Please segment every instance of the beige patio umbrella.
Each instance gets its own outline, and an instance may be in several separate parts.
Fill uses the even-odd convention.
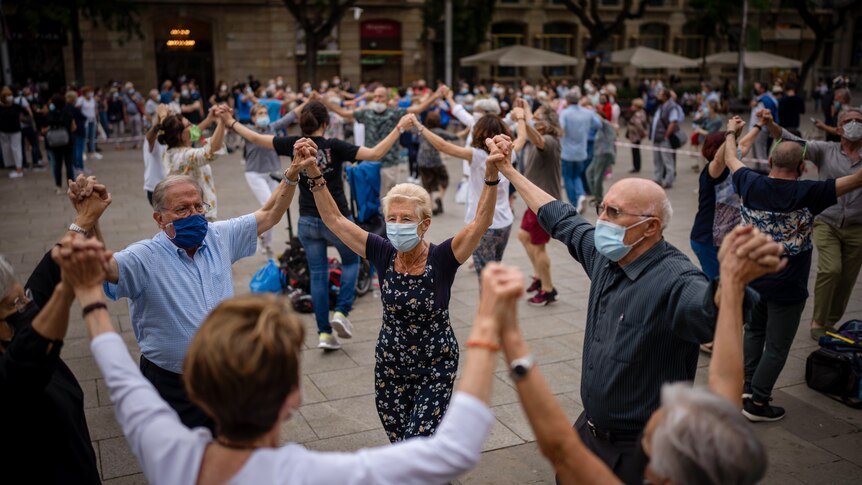
[[[518,45],[514,45],[480,53],[461,58],[460,63],[464,66],[489,65],[512,67],[531,67],[575,65],[579,62],[577,58],[560,54],[554,52]]]
[[[634,48],[626,49],[612,52],[610,56],[610,63],[617,65],[630,65],[638,68],[653,69],[670,68],[668,69],[689,68],[699,67],[699,63],[697,60],[646,47],[640,46]]]
[[[801,61],[777,55],[762,51],[746,51],[744,55],[744,66],[749,69],[791,68],[799,68],[803,65]],[[722,52],[710,55],[705,58],[706,64],[718,64],[737,65],[739,52]]]

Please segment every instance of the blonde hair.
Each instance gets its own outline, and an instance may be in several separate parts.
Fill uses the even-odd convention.
[[[421,219],[428,219],[432,217],[432,204],[430,194],[422,187],[418,185],[410,183],[402,183],[394,186],[381,201],[382,208],[384,216],[388,213],[389,205],[392,200],[404,200],[409,201],[415,204],[417,217]]]
[[[304,337],[304,326],[285,299],[267,294],[235,297],[223,302],[214,309],[203,323],[193,339],[184,362],[183,381],[191,400],[203,408],[216,421],[219,433],[231,440],[247,440],[256,438],[270,431],[278,420],[280,412],[289,394],[299,387],[299,356]]]

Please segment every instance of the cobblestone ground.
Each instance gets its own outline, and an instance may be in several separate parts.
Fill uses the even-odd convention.
[[[356,329],[354,338],[346,342],[343,349],[326,354],[316,349],[316,329],[310,316],[304,316],[309,331],[302,358],[304,406],[283,429],[283,438],[319,450],[351,450],[388,443],[376,414],[373,397],[373,350],[380,323],[381,305],[371,294],[357,299],[351,317]],[[809,301],[786,366],[777,383],[775,402],[789,410],[783,421],[755,426],[769,450],[770,464],[766,483],[862,483],[862,414],[806,388],[804,381],[805,358],[816,346],[807,333],[813,303]],[[582,411],[579,389],[582,348],[589,282],[581,269],[560,244],[553,240],[549,247],[559,301],[541,309],[521,304],[520,313],[523,330],[553,391],[572,421]],[[63,233],[75,214],[65,197],[54,194],[50,174],[27,172],[23,179],[8,180],[3,172],[0,178],[0,251],[10,259],[22,283],[44,253]],[[552,469],[538,452],[533,436],[502,363],[497,368],[492,403],[496,420],[479,467],[461,478],[461,483],[554,483]],[[145,482],[114,418],[106,387],[90,354],[80,313],[75,309],[62,355],[84,388],[87,419],[104,483],[128,484]],[[118,250],[135,241],[151,237],[157,230],[142,188],[143,165],[140,150],[104,148],[105,159],[86,163],[111,190],[114,201],[101,222],[108,248]],[[258,207],[245,182],[239,154],[219,158],[213,165],[221,217],[227,218],[249,213]],[[678,182],[669,194],[676,212],[665,237],[692,257],[688,235],[696,208],[697,173],[690,169],[693,159],[680,157]],[[460,342],[465,342],[477,302],[477,279],[474,272],[465,266],[457,275],[451,303],[452,323]],[[446,213],[433,219],[430,240],[441,241],[462,226],[464,207],[453,203],[454,190],[447,194]],[[138,351],[132,332],[126,301],[109,303],[111,315],[136,358]],[[234,265],[235,292],[246,293],[251,275],[266,261],[258,254]],[[503,260],[529,272],[529,260],[513,235]],[[862,317],[862,283],[857,283],[845,319]],[[629,174],[630,152],[622,148],[611,182]],[[282,248],[287,236],[285,221],[276,228],[276,247]],[[708,358],[701,355],[697,382],[705,382]],[[450,159],[448,165],[454,181],[460,172],[460,163]],[[651,155],[645,154],[643,177],[648,177],[652,169]],[[519,200],[515,208],[519,219],[525,208]]]

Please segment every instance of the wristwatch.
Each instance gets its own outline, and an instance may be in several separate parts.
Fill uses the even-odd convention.
[[[83,228],[74,223],[73,223],[69,226],[68,230],[71,231],[78,233],[84,236],[85,237],[89,237],[89,232]]]
[[[292,180],[287,176],[289,169],[285,169],[283,172],[283,178],[288,186],[297,186],[299,182],[298,176],[296,180]]]
[[[521,380],[526,377],[527,373],[535,366],[535,360],[532,355],[528,354],[528,355],[512,361],[510,365],[510,376],[512,380],[516,382]]]

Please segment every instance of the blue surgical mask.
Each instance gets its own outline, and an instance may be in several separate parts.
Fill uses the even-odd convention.
[[[627,230],[649,221],[652,218],[648,218],[627,227],[624,227],[601,219],[597,221],[594,236],[594,243],[597,251],[615,263],[625,257],[631,250],[645,238],[645,236],[630,245],[626,245],[624,242],[625,235]]]
[[[269,116],[267,115],[260,115],[262,116],[258,116],[255,120],[255,125],[259,128],[263,129],[269,126],[269,125],[271,121]]]
[[[422,240],[418,233],[418,223],[387,223],[386,224],[387,237],[397,251],[406,252],[411,250]]]
[[[205,217],[199,213],[191,216],[171,222],[175,233],[173,238],[168,236],[171,241],[180,248],[186,249],[190,249],[198,247],[204,239],[208,230],[208,223]]]

